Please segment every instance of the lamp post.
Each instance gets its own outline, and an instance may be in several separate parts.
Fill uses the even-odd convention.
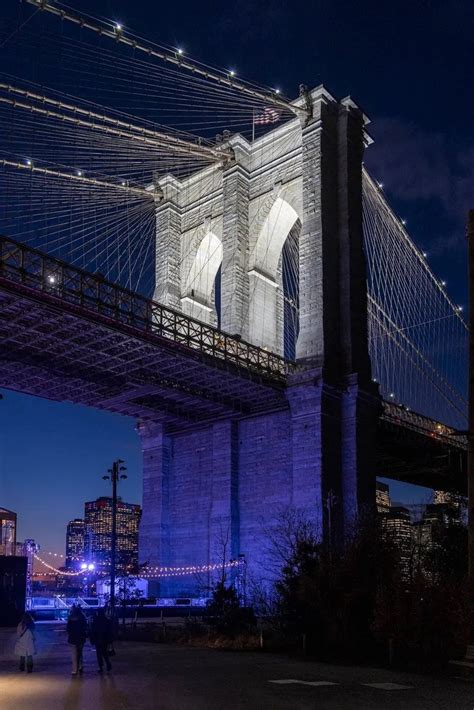
[[[325,504],[327,512],[328,520],[328,546],[329,560],[331,563],[332,559],[334,542],[333,527],[333,508],[338,502],[338,497],[335,495],[333,490],[330,490],[326,497]]]
[[[81,569],[84,573],[84,579],[86,590],[86,595],[89,596],[90,594],[91,579],[90,578],[95,569],[95,564],[91,563],[81,563]]]
[[[127,479],[127,476],[121,472],[126,471],[126,467],[122,466],[124,460],[118,459],[112,463],[112,468],[107,470],[109,475],[103,476],[103,480],[110,480],[112,484],[112,522],[111,545],[111,562],[110,585],[110,605],[112,618],[115,618],[115,588],[116,566],[116,548],[117,526],[117,487],[119,480]]]

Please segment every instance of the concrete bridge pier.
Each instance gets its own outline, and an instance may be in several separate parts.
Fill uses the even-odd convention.
[[[197,262],[210,275],[215,274],[216,262],[207,264],[199,257],[203,235],[211,233],[222,243],[221,326],[226,332],[251,336],[259,345],[273,347],[281,330],[281,252],[287,235],[298,228],[299,272],[299,335],[296,348],[298,371],[289,377],[280,406],[261,407],[251,415],[237,410],[220,420],[168,425],[165,416],[160,424],[141,427],[144,455],[144,492],[140,559],[164,566],[198,565],[234,558],[242,552],[247,558],[249,579],[269,579],[272,574],[268,551],[269,541],[283,509],[294,508],[312,518],[322,538],[335,545],[351,534],[360,517],[375,510],[374,440],[379,407],[377,388],[372,382],[368,350],[366,277],[362,229],[362,156],[367,139],[364,114],[350,98],[339,102],[322,87],[310,92],[313,116],[301,125],[298,119],[275,130],[274,140],[266,137],[252,145],[238,135],[229,139],[236,158],[227,167],[212,172],[212,193],[205,207],[206,223],[200,222],[191,187],[199,179],[194,175],[185,191],[169,177],[160,185],[164,198],[158,209],[159,227],[157,277],[164,281],[155,288],[169,300],[185,293],[193,268],[180,276],[176,266],[179,217],[187,213],[186,243],[196,245]],[[212,582],[212,576],[170,578],[154,590],[163,595],[196,594]],[[258,304],[271,301],[274,307],[258,312]],[[208,282],[207,299],[213,291]],[[253,150],[260,152],[252,163]]]
[[[313,439],[319,455],[308,461],[312,477],[317,477],[319,488],[318,498],[322,507],[323,535],[334,540],[350,534],[361,515],[369,514],[375,500],[375,475],[374,444],[379,405],[377,389],[372,382],[368,349],[366,271],[363,249],[362,218],[362,159],[366,140],[364,115],[350,98],[338,103],[321,90],[313,101],[313,117],[302,129],[303,179],[303,215],[300,239],[300,330],[297,345],[297,360],[304,371],[288,389],[293,419],[302,411],[309,417],[308,404],[312,402],[315,433]]]

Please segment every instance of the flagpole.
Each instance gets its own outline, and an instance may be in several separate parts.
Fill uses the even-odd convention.
[[[253,144],[255,137],[255,108],[253,108],[252,111],[252,144]]]

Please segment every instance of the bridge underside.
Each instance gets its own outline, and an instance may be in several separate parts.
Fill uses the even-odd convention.
[[[141,524],[140,560],[151,565],[184,566],[222,558],[223,545],[232,558],[245,553],[251,573],[259,574],[266,564],[265,540],[281,509],[290,506],[309,512],[322,535],[326,534],[329,523],[326,510],[330,492],[340,502],[334,535],[343,535],[347,521],[354,520],[363,503],[374,499],[374,474],[444,489],[463,491],[463,444],[422,416],[415,418],[387,403],[378,424],[376,462],[372,458],[377,394],[359,391],[356,378],[348,378],[342,387],[327,384],[319,370],[293,368],[276,356],[92,276],[9,243],[0,262],[0,386],[57,401],[68,401],[138,418],[144,457],[144,509]],[[197,582],[175,580],[154,591],[163,594],[192,594]]]
[[[88,314],[83,308],[79,316],[77,307],[62,302],[59,308],[54,296],[43,293],[39,297],[34,291],[10,285],[7,290],[0,289],[0,315],[1,363],[0,386],[57,401],[68,401],[146,420],[157,419],[165,414],[169,427],[178,428],[234,415],[246,415],[285,406],[283,386],[277,383],[269,384],[264,377],[224,362],[214,361],[211,365],[209,357],[177,343],[170,343],[155,335],[142,333],[132,326],[119,326],[106,315]]]
[[[196,428],[223,419],[240,419],[262,413],[289,409],[284,384],[242,368],[195,351],[183,344],[171,342],[152,334],[147,335],[132,326],[123,324],[119,326],[111,318],[58,300],[53,293],[38,293],[23,286],[10,283],[0,289],[1,387],[57,401],[68,401],[148,421],[165,419],[167,433]],[[381,416],[377,432],[376,463],[377,475],[443,490],[466,491],[466,452],[463,443],[437,434],[434,424],[425,419],[418,427],[396,417],[396,409]]]
[[[436,423],[431,427],[413,427],[383,415],[379,421],[376,442],[376,465],[377,475],[438,490],[455,492],[467,496],[467,444],[459,437],[441,436],[436,431]]]

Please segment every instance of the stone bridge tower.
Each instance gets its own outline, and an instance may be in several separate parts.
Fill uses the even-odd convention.
[[[372,383],[368,350],[366,277],[362,230],[362,164],[364,147],[370,140],[365,131],[366,117],[350,97],[339,102],[322,86],[308,94],[313,116],[303,123],[298,117],[250,143],[238,134],[227,139],[235,157],[226,166],[212,166],[182,181],[171,175],[160,180],[162,198],[156,210],[156,300],[258,345],[283,354],[284,300],[281,253],[290,234],[295,240],[299,257],[299,333],[296,345],[297,372],[289,377],[286,389],[287,408],[250,417],[239,416],[169,434],[165,416],[161,422],[140,426],[144,455],[144,493],[141,532],[141,559],[153,565],[191,565],[219,559],[224,542],[231,557],[244,553],[254,575],[266,567],[264,537],[284,508],[297,509],[312,518],[321,535],[340,540],[374,503],[375,478],[372,457],[378,398]],[[162,583],[160,593],[192,593],[193,581]]]

